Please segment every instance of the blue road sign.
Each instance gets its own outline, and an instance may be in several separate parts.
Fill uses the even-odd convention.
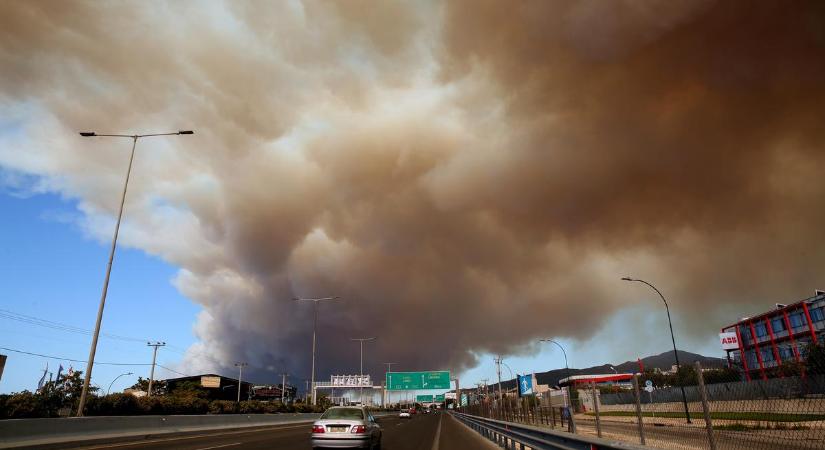
[[[519,391],[519,395],[522,396],[528,395],[532,395],[533,393],[532,375],[518,375]]]

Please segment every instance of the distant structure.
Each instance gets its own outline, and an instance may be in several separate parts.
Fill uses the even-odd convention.
[[[758,378],[765,379],[776,376],[779,367],[790,362],[803,363],[809,345],[825,342],[825,292],[816,289],[814,296],[789,304],[776,303],[775,308],[751,317],[744,317],[738,322],[721,329],[720,342],[727,355],[729,367],[741,368],[747,380]]]

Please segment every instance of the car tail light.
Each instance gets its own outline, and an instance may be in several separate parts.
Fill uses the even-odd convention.
[[[359,433],[357,434],[365,433],[366,431],[366,427],[363,425],[356,425],[352,427],[351,433]]]
[[[312,432],[313,433],[324,433],[325,431],[324,427],[321,425],[313,425]]]

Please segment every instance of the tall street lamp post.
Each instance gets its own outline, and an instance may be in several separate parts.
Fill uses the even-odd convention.
[[[132,372],[129,372],[118,375],[113,381],[112,381],[107,389],[106,394],[108,397],[111,388],[115,381],[121,377],[124,376],[133,375],[133,373]]]
[[[86,401],[93,368],[96,350],[103,314],[117,240],[122,217],[126,194],[134,157],[137,140],[141,138],[159,136],[190,135],[194,132],[190,130],[182,130],[177,132],[136,135],[106,134],[98,134],[94,132],[80,132],[81,137],[105,137],[128,138],[133,140],[133,144],[128,165],[127,172],[124,184],[115,228],[110,251],[102,292],[89,354],[84,381],[78,406],[77,415],[78,417],[82,416]]]
[[[386,376],[385,374],[384,387],[384,405],[382,406],[386,407],[386,404],[390,402],[389,393],[389,388],[386,382]],[[387,373],[391,372],[392,370],[391,369],[392,365],[397,364],[396,362],[386,362],[383,364],[387,365]]]
[[[623,277],[622,281],[637,282],[644,283],[655,291],[659,295],[663,302],[666,310],[672,341],[675,360],[677,368],[677,379],[681,368],[680,364],[674,336],[671,318],[667,301],[661,292],[652,284],[644,280],[631,278],[632,277]],[[681,394],[682,394],[685,413],[686,415],[687,423],[691,423],[691,419],[685,393],[684,386],[680,384]]]
[[[239,378],[238,380],[237,399],[238,404],[240,401],[242,385],[242,372],[244,367],[248,366],[248,363],[243,362],[239,362],[234,364],[235,366],[239,368]]]
[[[570,371],[567,358],[566,352],[563,346],[553,339],[546,338],[544,339],[540,339],[540,342],[548,342],[552,343],[556,345],[562,350],[565,362],[565,364],[566,374],[567,378],[571,377],[570,376]],[[569,382],[570,380],[568,379],[568,381]]]
[[[315,374],[316,343],[317,319],[317,311],[318,303],[322,301],[332,301],[340,298],[336,296],[337,297],[309,298],[294,298],[293,301],[309,301],[313,302],[313,328],[312,351],[311,385],[310,386],[312,390],[312,404],[315,405],[316,403]]]
[[[370,337],[368,338],[351,338],[351,341],[359,341],[360,345],[360,371],[359,375],[360,395],[360,402],[363,407],[363,343],[366,341],[371,341],[376,339],[376,337]]]

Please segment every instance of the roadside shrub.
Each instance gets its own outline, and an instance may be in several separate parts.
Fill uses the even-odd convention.
[[[53,417],[42,397],[29,391],[24,391],[6,396],[5,400],[0,407],[1,417],[10,419],[19,418]]]
[[[86,415],[105,416],[114,416],[137,415],[143,413],[141,407],[137,398],[128,394],[117,393],[101,397],[90,396],[87,405]]]
[[[232,401],[222,400],[215,400],[209,403],[208,410],[209,414],[233,414],[238,412],[236,402]]]

